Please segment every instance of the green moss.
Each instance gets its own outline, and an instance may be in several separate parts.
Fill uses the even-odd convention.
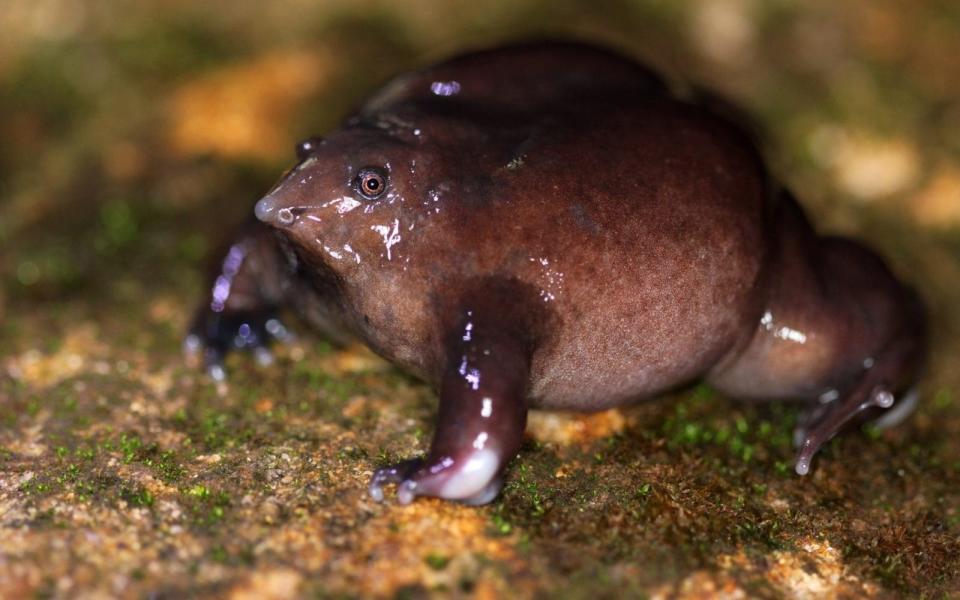
[[[707,403],[724,404],[730,402],[716,397],[710,389],[700,386],[688,397],[674,404],[674,413],[666,418],[661,425],[661,430],[672,448],[684,447],[705,450],[722,447],[743,463],[750,463],[760,455],[773,456],[790,450],[792,426],[796,419],[795,409],[782,406],[776,407],[775,412],[781,417],[777,422],[759,417],[759,410],[753,407],[731,406],[732,414],[717,413],[715,406],[711,407]]]
[[[171,14],[139,24],[133,28],[112,32],[108,44],[118,63],[129,77],[148,80],[180,77],[193,71],[207,69],[223,62],[235,60],[242,48],[237,46],[236,37],[218,29],[214,21],[197,14],[193,15]]]
[[[148,490],[142,486],[124,484],[120,486],[119,497],[130,505],[137,507],[152,507],[154,503],[155,499],[154,495]]]
[[[944,411],[950,408],[954,402],[954,396],[953,389],[949,387],[941,387],[935,392],[933,399],[933,406],[938,410]]]
[[[644,499],[650,496],[653,489],[653,486],[649,483],[643,483],[637,490],[637,497]]]
[[[205,486],[201,484],[196,485],[191,487],[186,490],[186,493],[190,496],[199,500],[205,500],[209,498],[210,494],[209,489]]]
[[[525,504],[524,511],[530,518],[538,518],[543,516],[547,510],[546,505],[548,500],[541,489],[538,481],[533,474],[532,469],[528,464],[520,464],[514,471],[511,479],[506,485],[502,493],[510,495],[513,502],[519,501]]]
[[[116,199],[107,202],[100,207],[99,229],[94,238],[94,245],[99,254],[108,254],[121,251],[127,246],[136,240],[140,219],[137,215],[132,203],[124,200]]]
[[[207,529],[218,524],[227,516],[228,510],[233,503],[232,496],[224,491],[216,491],[203,484],[196,484],[181,491],[185,504],[189,509],[193,524],[200,529]]]
[[[433,570],[440,571],[446,568],[450,561],[449,557],[437,554],[431,553],[424,558],[424,562]]]
[[[184,470],[179,462],[177,454],[171,450],[159,451],[153,444],[151,453],[155,454],[155,458],[151,456],[146,457],[142,459],[143,463],[154,470],[161,480],[168,483],[174,483],[180,480],[184,474]]]
[[[209,555],[212,560],[219,563],[227,563],[230,556],[226,549],[222,545],[218,545],[213,547],[210,551]]]
[[[143,442],[138,436],[124,433],[119,439],[116,446],[122,454],[125,463],[131,463],[137,458],[143,446]]]
[[[509,535],[513,530],[513,526],[499,510],[491,514],[490,519],[490,526],[489,531],[491,535],[498,536],[502,536]]]
[[[339,460],[346,462],[364,461],[368,460],[368,453],[366,449],[358,446],[350,446],[338,449],[336,455]]]
[[[33,479],[24,483],[23,483],[18,487],[18,491],[25,494],[32,495],[42,495],[50,491],[51,487],[49,483]]]
[[[0,87],[0,105],[7,110],[20,110],[39,115],[47,127],[61,131],[74,125],[91,112],[93,99],[82,88],[72,71],[77,65],[77,60],[69,60],[70,49],[64,45],[50,44],[35,49],[6,78],[6,85]]]

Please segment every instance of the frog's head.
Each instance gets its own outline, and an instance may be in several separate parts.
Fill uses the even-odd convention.
[[[450,236],[446,234],[444,200],[452,194],[442,146],[413,126],[366,119],[343,127],[322,138],[310,138],[297,145],[298,162],[256,206],[255,213],[260,220],[278,230],[292,248],[300,269],[321,284],[335,283],[339,290],[372,346],[392,350],[411,343],[421,325],[414,321],[426,315],[425,297],[438,279],[438,256],[449,256]],[[406,362],[405,358],[401,351],[396,359]]]
[[[410,240],[416,237],[432,194],[427,178],[432,162],[418,139],[419,130],[411,128],[399,134],[394,128],[359,123],[336,131],[326,138],[310,138],[297,145],[298,162],[269,193],[256,204],[255,213],[260,220],[278,229],[292,244],[301,260],[315,267],[322,266],[343,279],[370,274],[369,270],[390,271],[410,263]]]

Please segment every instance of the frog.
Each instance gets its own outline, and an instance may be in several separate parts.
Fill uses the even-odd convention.
[[[206,295],[185,340],[189,352],[201,355],[212,378],[223,380],[226,353],[245,349],[269,363],[269,343],[290,336],[283,318],[291,312],[334,342],[355,340],[435,389],[439,402],[432,442],[424,455],[373,469],[368,492],[378,502],[391,485],[401,505],[423,495],[480,506],[498,497],[511,461],[520,451],[530,409],[593,412],[651,399],[699,381],[744,402],[798,402],[805,411],[796,428],[796,473],[806,475],[817,451],[842,430],[870,421],[887,427],[904,419],[917,404],[916,386],[927,358],[926,310],[917,292],[898,278],[880,256],[858,241],[816,232],[791,190],[772,174],[749,127],[712,94],[684,94],[653,69],[613,50],[576,42],[535,42],[474,51],[392,78],[325,135],[309,137],[296,145],[296,164],[253,206],[253,215],[217,256]]]

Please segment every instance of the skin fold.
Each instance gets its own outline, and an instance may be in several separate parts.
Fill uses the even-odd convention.
[[[497,497],[506,465],[519,450],[528,408],[594,411],[628,403],[701,379],[726,393],[744,399],[801,401],[810,408],[797,433],[797,473],[806,474],[815,451],[846,426],[879,417],[888,423],[909,414],[914,397],[907,394],[923,368],[926,344],[924,309],[916,294],[897,280],[877,255],[853,241],[816,235],[791,193],[771,179],[750,136],[729,108],[705,93],[686,101],[672,94],[656,73],[619,55],[587,45],[544,42],[469,54],[392,80],[333,132],[298,144],[298,162],[255,207],[255,217],[226,246],[211,275],[211,293],[197,313],[186,347],[203,355],[211,375],[223,378],[222,356],[234,348],[250,349],[266,361],[266,344],[287,334],[277,315],[291,309],[335,341],[358,338],[383,357],[433,384],[440,396],[434,439],[426,456],[376,470],[369,491],[379,501],[387,484],[396,484],[400,503],[424,495],[480,504]]]

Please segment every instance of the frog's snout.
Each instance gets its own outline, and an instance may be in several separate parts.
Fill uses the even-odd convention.
[[[261,221],[267,224],[277,227],[289,226],[294,223],[295,217],[293,210],[288,207],[277,207],[276,196],[268,195],[257,202],[254,211],[256,217]]]
[[[264,197],[257,202],[254,209],[255,216],[261,221],[268,224],[272,224],[275,208],[269,197]]]

